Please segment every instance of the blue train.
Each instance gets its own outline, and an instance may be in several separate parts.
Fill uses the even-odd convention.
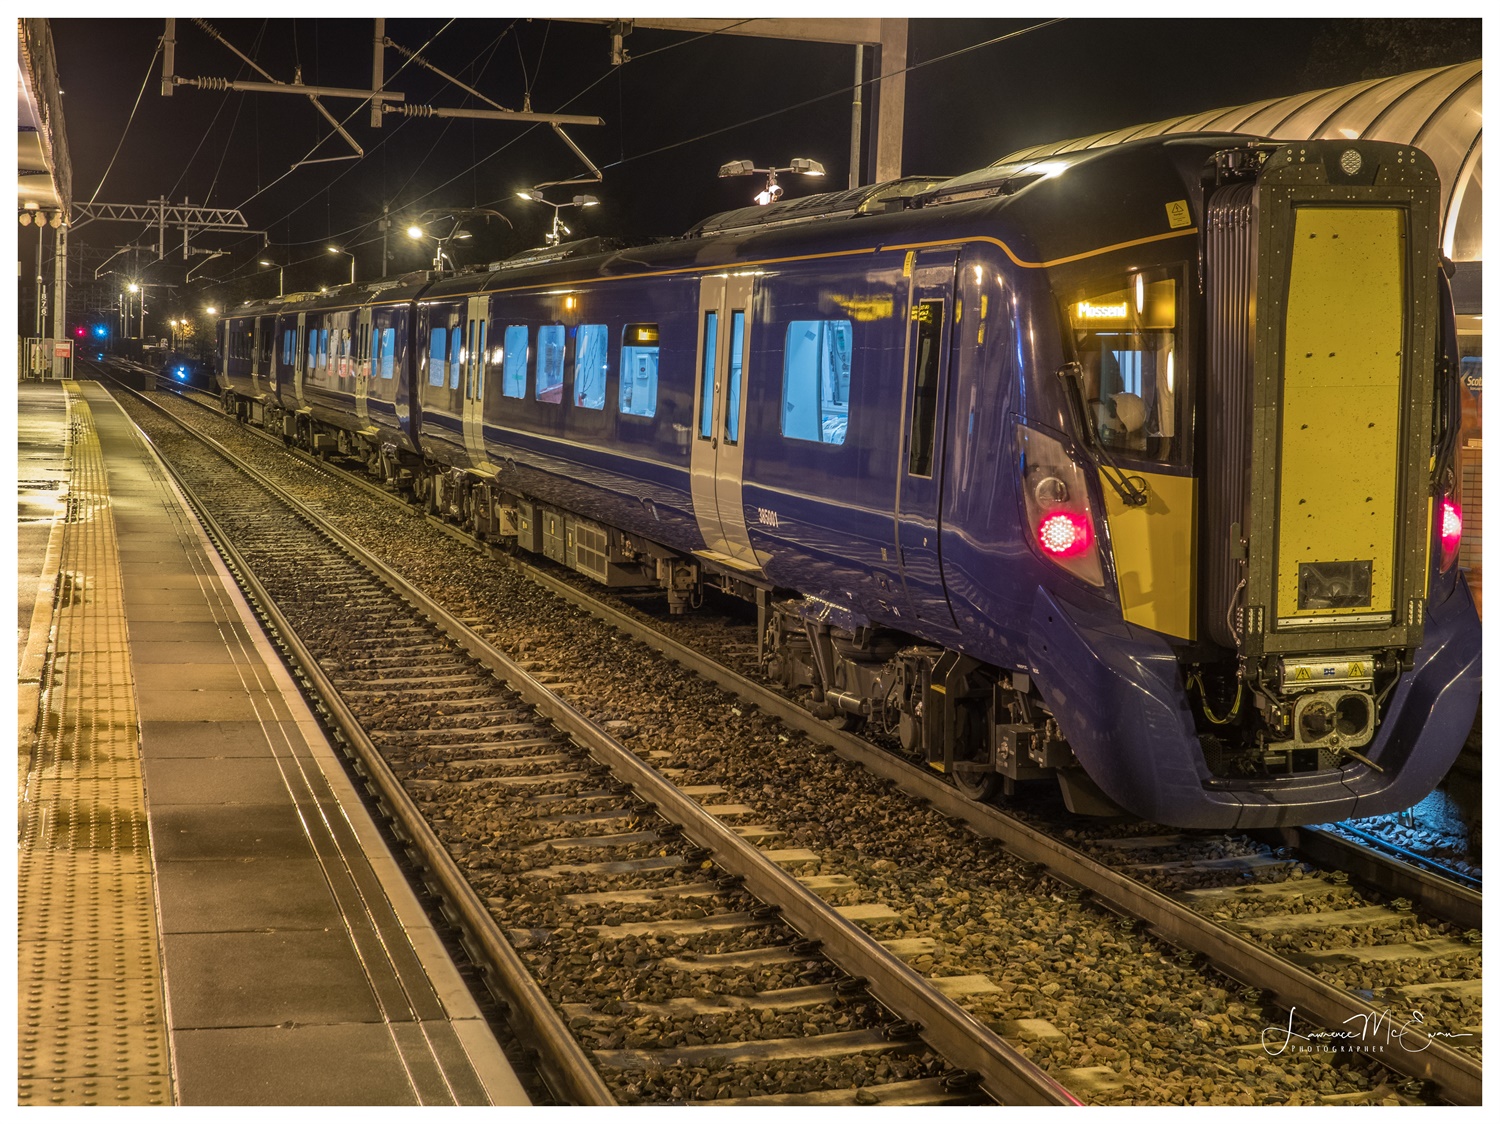
[[[976,800],[1051,775],[1076,811],[1127,812],[1172,826],[1242,828],[1320,822],[1405,809],[1433,789],[1460,751],[1481,689],[1479,622],[1456,562],[1459,518],[1451,468],[1458,416],[1453,320],[1437,226],[1439,181],[1417,149],[1373,142],[1274,143],[1208,135],[1157,139],[943,179],[908,179],[714,215],[677,240],[630,248],[593,240],[524,253],[481,269],[421,274],[245,306],[220,321],[224,404],[310,450],[360,458],[372,473],[480,538],[542,554],[611,586],[659,586],[679,612],[714,587],[759,605],[766,673],[809,694],[819,716],[886,732]]]

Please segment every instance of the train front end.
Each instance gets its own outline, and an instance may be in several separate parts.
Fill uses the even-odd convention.
[[[1066,303],[1076,424],[1093,457],[1100,510],[1071,515],[1043,474],[1022,483],[1042,554],[1085,580],[1116,587],[1114,620],[1041,592],[1031,626],[1030,656],[1040,681],[1070,685],[1049,700],[1083,769],[1113,801],[1139,815],[1180,826],[1249,828],[1336,820],[1409,808],[1436,786],[1462,747],[1477,708],[1481,677],[1478,615],[1456,565],[1460,513],[1451,469],[1456,413],[1451,317],[1439,248],[1439,180],[1429,158],[1414,148],[1380,142],[1257,143],[1218,151],[1202,177],[1199,279],[1144,273]],[[1175,401],[1186,323],[1192,323],[1192,363],[1201,370],[1192,411]]]

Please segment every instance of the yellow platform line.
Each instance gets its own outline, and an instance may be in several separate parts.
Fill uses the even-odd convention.
[[[151,858],[115,524],[109,502],[108,479],[91,410],[74,385],[70,387],[71,487],[50,625],[54,639],[42,676],[35,734],[18,806],[18,1103],[22,1105],[162,1105],[173,1103],[169,1042],[163,1001]]]

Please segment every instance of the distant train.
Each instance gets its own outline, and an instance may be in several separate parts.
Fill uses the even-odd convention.
[[[456,275],[423,274],[245,306],[221,319],[223,402],[311,451],[343,454],[480,538],[542,554],[610,586],[658,585],[680,612],[712,586],[759,605],[767,673],[789,687],[808,687],[817,715],[886,732],[976,800],[1050,774],[1077,811],[1118,811],[1182,827],[1243,828],[1328,821],[1405,809],[1431,791],[1456,756],[1474,719],[1480,688],[1480,623],[1456,563],[1460,522],[1452,471],[1458,409],[1453,318],[1439,242],[1437,173],[1418,149],[1374,142],[1263,142],[1207,134],[1144,141],[939,180],[910,179],[728,212],[667,243],[621,248],[595,240],[541,250]]]

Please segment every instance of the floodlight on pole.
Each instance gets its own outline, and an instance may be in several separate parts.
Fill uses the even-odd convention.
[[[278,296],[284,296],[284,266],[269,259],[259,259],[257,263],[264,267],[277,269],[278,273]]]
[[[352,252],[331,244],[326,247],[330,254],[338,255],[342,254],[350,257],[350,271],[349,282],[351,285],[355,283],[355,257]]]
[[[566,203],[556,203],[546,200],[540,187],[517,191],[517,197],[532,202],[538,202],[553,208],[553,215],[550,229],[545,238],[545,244],[549,246],[558,245],[563,235],[571,236],[573,231],[561,221],[560,211],[570,207],[587,208],[600,205],[600,201],[593,195],[575,195],[571,201]]]
[[[768,176],[765,188],[754,197],[757,204],[764,206],[780,198],[784,192],[777,180],[778,175],[795,174],[820,177],[827,173],[819,161],[805,158],[793,158],[787,168],[757,168],[752,161],[744,160],[728,162],[721,166],[717,175],[722,178],[759,174]]]

